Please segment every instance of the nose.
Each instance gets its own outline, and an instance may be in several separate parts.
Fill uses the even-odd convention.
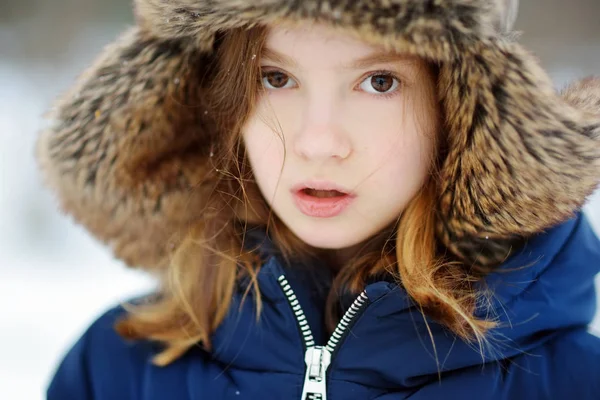
[[[327,100],[322,95],[320,99],[306,99],[308,100],[301,117],[300,125],[294,136],[294,140],[293,147],[296,154],[300,157],[307,160],[320,161],[331,159],[343,160],[349,157],[352,152],[351,138],[344,129],[337,115],[341,115],[339,102],[334,99]]]

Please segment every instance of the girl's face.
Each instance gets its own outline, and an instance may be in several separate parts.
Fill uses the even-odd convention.
[[[259,188],[272,209],[294,234],[311,246],[326,249],[343,249],[357,244],[369,238],[396,220],[427,179],[433,160],[438,117],[436,105],[434,79],[423,61],[416,58],[387,53],[326,26],[312,25],[292,28],[275,27],[270,30],[264,52],[259,59],[265,93],[260,95],[256,110],[243,129],[244,140],[251,166]]]

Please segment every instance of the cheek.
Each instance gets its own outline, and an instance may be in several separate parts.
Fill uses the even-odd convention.
[[[254,115],[248,122],[243,130],[243,135],[244,143],[249,161],[255,178],[259,187],[267,199],[273,194],[278,180],[280,176],[284,161],[284,153],[283,142],[280,136],[260,118]]]
[[[408,107],[402,112],[402,105],[396,104],[392,107],[384,106],[377,109],[373,109],[368,120],[372,122],[369,126],[363,122],[360,131],[371,133],[367,135],[360,135],[364,152],[365,170],[371,173],[373,184],[380,187],[392,187],[395,196],[410,197],[421,187],[429,173],[434,151],[433,147],[434,143],[431,129],[427,129],[414,118],[414,111]],[[356,120],[357,124],[362,124]]]

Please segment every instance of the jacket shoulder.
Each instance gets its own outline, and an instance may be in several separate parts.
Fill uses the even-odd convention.
[[[105,312],[92,324],[72,347],[60,363],[48,387],[47,400],[70,400],[133,399],[139,398],[138,391],[141,385],[142,375],[146,365],[150,365],[151,359],[154,353],[153,345],[148,342],[129,342],[120,337],[114,329],[115,323],[127,313],[120,305]]]
[[[441,380],[424,386],[412,395],[411,399],[426,400],[439,397],[442,389],[445,398],[509,400],[530,400],[563,399],[593,400],[600,398],[600,338],[590,333],[584,327],[555,336],[542,345],[528,352],[509,358],[481,365],[456,370],[442,375]],[[398,398],[391,395],[383,398],[392,400]]]
[[[579,329],[561,336],[547,345],[544,350],[546,360],[540,360],[536,363],[546,364],[549,371],[548,384],[553,393],[560,393],[564,398],[591,399],[600,399],[600,337],[585,329]]]
[[[600,398],[600,338],[589,332],[586,327],[582,327],[561,334],[538,348],[509,360],[505,361],[501,373],[501,381],[506,388],[504,392],[507,399],[569,399],[590,400]]]

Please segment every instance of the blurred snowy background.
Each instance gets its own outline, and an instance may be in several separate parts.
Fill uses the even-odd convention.
[[[41,400],[56,363],[72,343],[101,311],[121,300],[137,295],[152,287],[152,282],[143,275],[126,269],[82,229],[57,211],[55,200],[42,186],[33,159],[33,148],[37,132],[45,125],[42,115],[54,97],[66,88],[102,48],[133,21],[129,0],[0,0],[0,227],[0,368],[0,400]],[[571,79],[600,73],[600,0],[524,0],[516,27],[524,32],[521,41],[535,52],[560,88]],[[585,208],[600,233],[600,194],[597,193]]]

